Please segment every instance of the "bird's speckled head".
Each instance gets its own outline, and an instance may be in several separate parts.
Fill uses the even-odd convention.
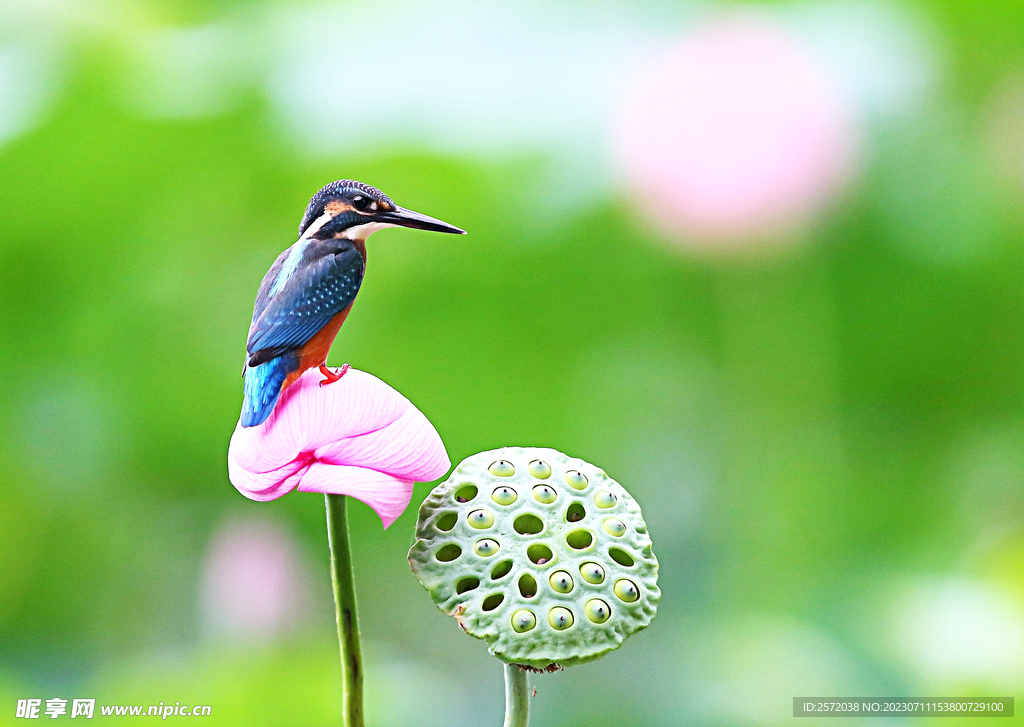
[[[352,180],[338,180],[325,186],[312,197],[299,227],[299,237],[333,238],[340,237],[363,240],[377,230],[392,226],[401,226],[457,234],[465,234],[463,230],[433,218],[399,207],[385,194],[377,188]]]

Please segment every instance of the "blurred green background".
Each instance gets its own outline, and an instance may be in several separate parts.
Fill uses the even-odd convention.
[[[265,505],[244,500],[226,480],[226,446],[239,412],[244,344],[256,286],[278,253],[292,243],[306,201],[324,183],[348,176],[380,187],[399,203],[467,228],[464,239],[388,230],[370,240],[367,280],[329,359],[371,371],[408,396],[438,427],[453,461],[504,444],[551,446],[596,463],[632,491],[643,507],[661,564],[662,604],[654,624],[599,663],[536,678],[535,726],[788,724],[794,696],[1022,695],[1024,656],[1024,10],[1019,2],[560,3],[407,2],[0,0],[0,522],[0,723],[8,723],[20,698],[95,698],[98,704],[211,704],[208,725],[337,724],[340,688],[322,497],[295,493]],[[778,30],[843,99],[852,154],[842,184],[771,236],[753,227],[724,237],[656,220],[611,132],[637,76],[720,14],[749,16]],[[405,563],[423,483],[408,512],[386,531],[365,505],[350,509],[366,660],[368,722],[379,727],[499,724],[503,707],[500,666],[432,605]]]

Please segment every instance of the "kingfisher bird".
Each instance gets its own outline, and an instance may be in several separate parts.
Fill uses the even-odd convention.
[[[248,336],[241,424],[244,428],[260,425],[270,416],[283,390],[310,368],[318,366],[324,377],[321,386],[338,381],[350,367],[346,364],[336,373],[326,367],[327,355],[359,291],[366,267],[366,239],[377,230],[397,226],[463,235],[466,231],[434,218],[397,206],[388,196],[374,187],[352,180],[339,180],[326,185],[311,198],[300,224],[298,241],[280,254],[260,283]]]

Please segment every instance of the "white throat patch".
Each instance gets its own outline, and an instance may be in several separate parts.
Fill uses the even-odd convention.
[[[390,223],[374,222],[369,222],[346,229],[341,236],[344,239],[361,242],[365,242],[369,236],[378,231],[387,228],[396,226]]]
[[[302,238],[306,238],[310,237],[318,231],[325,224],[333,218],[329,213],[325,212],[310,224],[306,230],[302,233]]]

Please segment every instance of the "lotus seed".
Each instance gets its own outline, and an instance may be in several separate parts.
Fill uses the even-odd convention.
[[[611,508],[616,504],[617,500],[616,496],[607,490],[597,492],[594,498],[596,506],[603,509]]]
[[[539,533],[544,529],[543,521],[535,515],[527,513],[517,517],[513,523],[513,528],[519,533],[525,535],[534,535]]]
[[[501,505],[511,505],[516,501],[518,496],[515,490],[507,486],[503,486],[495,489],[492,494],[492,499],[497,503]]]
[[[565,482],[575,489],[581,490],[586,488],[588,484],[588,480],[586,476],[577,470],[571,470],[566,472],[565,477]]]
[[[527,548],[527,555],[530,560],[538,565],[543,565],[551,560],[553,556],[551,549],[546,545],[539,543],[535,543]]]
[[[639,596],[639,592],[635,583],[627,579],[620,579],[614,585],[613,590],[616,596],[621,600],[625,602],[634,602],[638,600]]]
[[[518,583],[518,587],[521,595],[525,598],[533,598],[537,593],[537,583],[535,578],[531,575],[527,573],[520,576]]]
[[[532,460],[528,466],[528,471],[530,475],[539,479],[546,479],[550,476],[552,471],[550,466],[545,462],[541,460]]]
[[[488,471],[493,475],[503,477],[509,477],[515,474],[515,468],[513,464],[506,460],[497,460],[489,466]]]
[[[533,494],[535,499],[541,503],[548,504],[554,502],[557,496],[555,490],[546,485],[539,485],[533,488]]]
[[[603,526],[604,530],[609,534],[615,537],[620,537],[624,535],[626,531],[626,526],[622,521],[616,518],[609,518],[604,521]]]
[[[514,612],[512,616],[512,628],[518,633],[522,633],[530,630],[534,628],[536,624],[536,618],[534,614],[528,610],[521,609]]]
[[[603,567],[596,563],[592,562],[586,562],[580,566],[580,573],[584,580],[592,584],[599,584],[603,582],[605,577],[605,573]]]
[[[589,620],[595,623],[600,624],[606,622],[610,616],[610,608],[606,602],[600,599],[590,599],[585,606],[585,612]]]
[[[566,511],[566,522],[577,522],[583,519],[586,515],[585,510],[580,502],[573,502]]]
[[[569,533],[566,537],[566,541],[569,546],[576,550],[583,550],[588,548],[592,545],[594,538],[592,534],[586,530],[577,530]]]
[[[570,610],[561,606],[550,609],[548,621],[550,625],[557,630],[564,630],[572,626],[574,619]]]
[[[480,540],[475,544],[474,549],[477,554],[483,557],[488,557],[493,555],[498,551],[500,546],[497,541],[489,538],[485,538]]]
[[[490,527],[493,525],[494,519],[492,514],[486,510],[482,509],[471,511],[467,517],[469,524],[476,529],[485,529]]]
[[[563,570],[559,570],[551,574],[549,578],[549,582],[553,590],[561,594],[569,593],[573,588],[574,583],[572,578],[569,573]]]

